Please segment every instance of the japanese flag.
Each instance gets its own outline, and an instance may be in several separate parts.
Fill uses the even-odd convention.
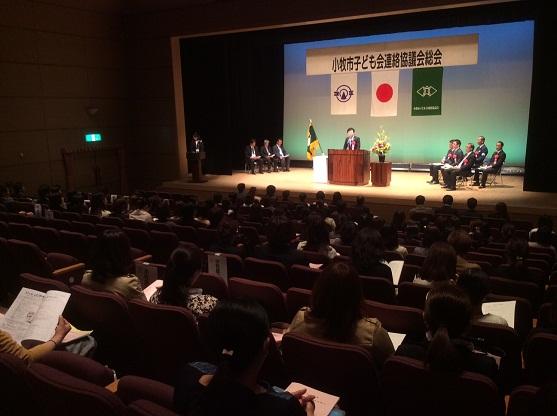
[[[399,70],[390,70],[388,71],[377,71],[371,73],[372,81],[372,89],[371,93],[372,97],[371,106],[371,117],[378,117],[397,116],[398,91],[399,77]]]

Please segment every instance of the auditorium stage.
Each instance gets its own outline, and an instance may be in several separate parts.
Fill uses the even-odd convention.
[[[321,190],[325,192],[329,200],[335,191],[341,192],[345,200],[352,201],[360,194],[366,198],[366,202],[373,207],[373,212],[379,215],[389,215],[396,206],[406,210],[414,206],[415,195],[423,194],[430,205],[438,207],[444,194],[452,194],[457,208],[464,208],[467,198],[474,197],[479,201],[478,210],[483,211],[492,211],[495,203],[502,201],[506,202],[515,219],[535,220],[540,214],[548,214],[557,218],[557,194],[549,193],[527,192],[523,191],[523,176],[503,176],[503,184],[497,183],[484,189],[473,187],[462,187],[454,191],[447,192],[439,186],[426,183],[430,178],[426,172],[393,171],[390,187],[375,187],[370,184],[362,186],[348,186],[314,183],[312,168],[292,168],[290,172],[265,173],[253,175],[243,172],[235,172],[231,175],[205,175],[206,183],[192,183],[189,178],[165,182],[161,185],[160,191],[193,194],[204,197],[215,192],[226,194],[234,190],[238,183],[243,182],[248,187],[257,186],[257,195],[263,195],[266,185],[273,184],[279,193],[287,188],[295,198],[299,192],[306,192],[309,199],[313,199],[315,192]]]

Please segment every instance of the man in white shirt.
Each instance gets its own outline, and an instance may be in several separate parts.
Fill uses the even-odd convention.
[[[277,162],[280,161],[282,171],[290,171],[289,166],[290,168],[290,157],[283,145],[283,139],[279,138],[276,143],[273,147],[273,151],[277,160]]]

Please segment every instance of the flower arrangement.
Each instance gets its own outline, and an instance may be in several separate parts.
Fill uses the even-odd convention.
[[[389,142],[388,137],[383,127],[381,125],[377,133],[377,137],[370,151],[378,155],[383,155],[390,151],[391,147]]]

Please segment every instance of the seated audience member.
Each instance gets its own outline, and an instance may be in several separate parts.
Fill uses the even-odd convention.
[[[132,299],[136,298],[146,300],[141,284],[137,276],[129,273],[132,262],[130,251],[130,243],[126,234],[119,230],[105,230],[96,240],[91,258],[91,270],[86,270],[82,280],[81,284],[86,287],[94,290],[105,291],[118,294],[127,299]]]
[[[489,279],[486,273],[480,270],[469,269],[457,278],[457,285],[467,294],[471,304],[471,320],[474,322],[479,322],[503,325],[508,325],[507,321],[502,317],[490,313],[484,314],[482,310],[482,305],[485,297],[490,291]]]
[[[485,168],[481,170],[482,174],[481,179],[480,188],[485,188],[486,186],[487,178],[489,174],[497,174],[501,169],[504,163],[506,158],[506,154],[503,150],[504,144],[501,140],[496,143],[496,151],[493,153],[489,162]],[[478,180],[476,174],[473,180],[477,183]],[[479,169],[475,171],[479,173]]]
[[[524,281],[532,281],[536,283],[541,283],[536,280],[535,276],[531,273],[526,263],[529,253],[529,245],[527,241],[520,238],[514,237],[506,243],[505,263],[498,266],[495,271],[495,275],[508,279]]]
[[[534,241],[531,241],[528,243],[530,247],[535,248],[546,248],[552,251],[555,256],[557,250],[553,244],[553,240],[552,231],[549,227],[545,226],[541,226],[536,232],[532,234]]]
[[[425,228],[423,235],[421,246],[414,248],[413,253],[414,254],[423,256],[427,256],[429,250],[432,244],[442,240],[442,236],[440,230],[435,226],[429,226]]]
[[[149,301],[156,304],[162,304],[185,307],[197,316],[210,312],[215,306],[218,300],[214,297],[210,295],[198,293],[200,289],[192,289],[191,285],[201,271],[203,254],[199,249],[189,248],[178,248],[173,251],[168,262],[165,275],[163,279],[163,286],[156,291],[151,297]]]
[[[292,222],[286,216],[273,216],[265,228],[267,239],[267,243],[255,248],[254,256],[261,259],[281,262],[288,268],[294,264],[305,264],[306,260],[300,251],[296,250],[290,243],[295,238],[295,234]]]
[[[449,244],[443,241],[439,241],[432,244],[423,263],[419,276],[414,279],[414,283],[425,285],[432,285],[444,281],[451,281],[456,279],[456,274],[457,256],[453,247]]]
[[[224,217],[217,228],[218,233],[217,240],[209,247],[209,251],[239,255],[240,256],[244,256],[245,252],[243,243],[238,232],[239,226],[239,222],[229,217]]]
[[[324,192],[322,191],[317,191],[315,195],[315,200],[313,204],[311,204],[315,207],[320,208],[327,207],[328,205],[326,201],[326,196]]]
[[[537,226],[529,231],[529,235],[528,236],[530,241],[533,241],[533,236],[538,230],[540,228],[544,226],[548,227],[551,231],[552,237],[555,238],[555,233],[553,230],[553,222],[552,218],[548,215],[543,215],[538,218]]]
[[[123,219],[125,218],[129,218],[128,213],[127,205],[128,205],[127,201],[123,198],[117,198],[117,199],[113,201],[111,208],[111,213],[109,216]]]
[[[130,209],[129,218],[131,219],[138,220],[146,222],[153,222],[152,215],[145,209],[147,205],[144,199],[145,198],[135,195],[130,198]]]
[[[280,163],[281,167],[281,171],[285,172],[286,171],[290,171],[290,156],[284,147],[282,138],[278,138],[275,145],[273,147],[273,151],[277,160],[277,164]]]
[[[201,203],[197,206],[196,215],[194,218],[195,223],[203,227],[211,227],[212,224],[209,218],[209,215],[210,205],[207,201]]]
[[[53,336],[47,341],[39,344],[27,349],[18,343],[6,332],[0,329],[0,353],[4,353],[12,355],[22,360],[27,364],[39,360],[52,351],[59,345],[61,344],[64,338],[71,328],[70,324],[60,315]]]
[[[393,346],[388,334],[377,319],[364,317],[362,311],[363,295],[358,273],[351,264],[340,262],[335,262],[325,268],[315,284],[312,293],[311,308],[305,307],[300,310],[293,319],[287,331],[338,342],[362,346],[370,350],[376,363],[380,367],[394,351]]]
[[[257,164],[259,173],[263,173],[263,164],[259,150],[256,145],[256,142],[253,138],[246,147],[244,152],[245,156],[245,160],[251,174],[255,174],[255,167]]]
[[[500,235],[495,241],[499,243],[506,243],[515,237],[516,232],[516,228],[514,224],[508,222],[504,224],[503,224],[500,231]]]
[[[390,226],[392,228],[396,231],[403,231],[406,225],[406,219],[405,212],[402,210],[396,210],[393,214]]]
[[[423,195],[418,195],[415,199],[416,206],[409,211],[409,217],[413,220],[417,221],[421,220],[424,216],[428,217],[432,217],[435,213],[431,207],[425,205],[426,199]]]
[[[297,249],[301,251],[312,251],[324,254],[330,259],[333,259],[339,255],[334,248],[330,245],[329,232],[330,229],[324,219],[318,215],[310,215],[307,220],[308,223],[306,231],[306,239],[298,244]]]
[[[91,196],[90,207],[90,215],[94,215],[100,217],[104,217],[109,216],[111,212],[106,209],[105,198],[103,194],[99,192],[100,193],[95,193]]]
[[[507,204],[504,202],[498,202],[495,206],[494,212],[488,214],[488,218],[501,220],[504,222],[509,222],[510,220],[510,216],[509,216]]]
[[[302,205],[303,207],[307,208],[311,205],[307,202],[307,194],[304,192],[300,192],[298,195],[298,201],[299,199],[298,205]]]
[[[381,234],[384,244],[385,250],[397,253],[401,255],[404,260],[409,251],[403,246],[399,244],[397,231],[391,226],[384,226],[381,230]]]
[[[238,183],[236,187],[237,200],[242,203],[244,199],[247,194],[246,189],[246,185],[243,183]]]
[[[497,372],[497,366],[495,360],[487,355],[474,352],[474,344],[464,338],[464,333],[468,329],[471,318],[471,307],[469,299],[460,288],[447,282],[437,285],[430,290],[427,297],[424,312],[424,319],[427,331],[426,338],[421,342],[401,344],[396,353],[401,356],[405,356],[424,361],[427,367],[433,371],[447,373],[459,373],[463,371],[469,371],[479,373],[495,379]]]
[[[268,185],[266,188],[266,192],[261,201],[262,205],[266,207],[272,207],[276,204],[277,200],[276,193],[276,187],[273,185]]]
[[[383,277],[392,281],[392,274],[391,270],[384,260],[384,246],[381,234],[377,230],[370,227],[367,227],[359,231],[352,245],[352,262],[360,275],[376,277]]]
[[[472,220],[469,225],[471,230],[469,234],[472,239],[472,246],[476,248],[484,247],[488,245],[492,240],[490,228],[489,224],[485,221],[479,220]]]
[[[435,214],[438,215],[457,215],[458,213],[456,209],[453,206],[454,198],[450,195],[444,195],[443,199],[442,200],[442,207],[435,209]]]
[[[264,144],[260,148],[260,153],[262,160],[263,164],[267,166],[267,172],[272,172],[270,171],[278,172],[277,165],[277,159],[270,144],[268,139],[264,139]]]
[[[476,198],[469,198],[466,203],[467,207],[467,209],[466,210],[461,212],[459,216],[463,219],[467,220],[467,222],[474,219],[480,219],[482,218],[482,214],[478,213],[476,209],[477,207],[478,202]]]
[[[345,221],[339,230],[339,236],[331,240],[331,245],[344,245],[348,246],[352,245],[353,241],[356,236],[358,231],[357,226],[353,221]]]
[[[471,248],[473,241],[471,237],[463,230],[459,229],[454,231],[448,236],[447,241],[455,250],[457,254],[457,260],[456,269],[457,275],[465,271],[463,270],[470,269],[482,269],[478,264],[467,261],[463,256],[465,256]]]
[[[177,412],[191,416],[243,415],[250,416],[262,415],[275,416],[301,416],[314,414],[313,396],[304,395],[305,389],[295,393],[281,392],[260,380],[260,373],[269,349],[270,326],[266,312],[258,303],[246,300],[220,301],[209,315],[204,326],[204,333],[210,354],[218,357],[217,367],[207,363],[191,363],[182,370],[174,391],[174,407]]]
[[[336,208],[339,204],[344,202],[342,196],[343,195],[339,192],[337,191],[335,192],[334,192],[332,197],[331,204],[333,208]]]

